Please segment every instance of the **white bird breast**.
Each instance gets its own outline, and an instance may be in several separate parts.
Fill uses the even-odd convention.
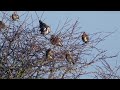
[[[49,33],[51,31],[50,27],[48,27],[47,30]]]
[[[88,41],[86,36],[84,39],[86,41]]]
[[[45,34],[48,34],[50,31],[50,27],[46,28],[44,28]]]

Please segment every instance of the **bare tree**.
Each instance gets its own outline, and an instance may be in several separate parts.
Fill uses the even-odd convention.
[[[109,36],[115,32],[96,32],[92,34],[88,34],[86,31],[83,32],[82,33],[81,28],[79,25],[79,19],[75,20],[67,19],[66,20],[61,27],[59,23],[56,29],[57,30],[51,30],[50,26],[43,21],[41,25],[39,25],[39,22],[42,18],[43,13],[40,19],[36,12],[35,13],[38,19],[33,19],[32,15],[28,12],[21,12],[22,14],[20,15],[16,12],[10,12],[4,11],[6,12],[1,12],[1,16],[0,17],[1,21],[0,28],[0,78],[3,79],[24,79],[28,78],[35,79],[80,79],[84,76],[90,75],[93,78],[109,79],[114,78],[118,78],[120,77],[118,73],[119,72],[119,68],[120,66],[116,67],[116,69],[112,69],[110,65],[107,61],[109,59],[113,60],[113,58],[117,57],[119,54],[108,56],[106,55],[107,51],[98,48],[97,45],[101,43],[101,42],[104,43],[104,40]],[[87,39],[85,38],[85,44],[82,36],[84,32],[85,32],[86,32]],[[98,63],[101,63],[104,67],[105,68],[100,67]],[[93,71],[89,70],[89,68],[93,68]],[[38,22],[38,24],[34,24],[34,23]]]

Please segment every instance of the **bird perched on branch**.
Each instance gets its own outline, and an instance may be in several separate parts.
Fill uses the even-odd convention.
[[[39,21],[41,34],[45,35],[49,34],[51,30],[50,26],[49,26],[41,21],[40,19]]]
[[[89,37],[84,31],[82,35],[82,40],[84,43],[88,43],[89,41]]]
[[[69,51],[67,51],[65,55],[66,60],[71,64],[75,64],[74,60],[73,62],[73,57]]]
[[[0,30],[3,29],[5,29],[6,26],[4,22],[0,21]]]
[[[60,37],[53,35],[52,34],[50,40],[51,44],[58,46],[63,46],[62,43],[62,41]]]
[[[35,52],[37,52],[41,50],[41,47],[38,45],[35,44],[31,46],[31,49]]]
[[[19,14],[18,16],[17,12],[14,12],[11,17],[13,21],[19,20]]]
[[[49,48],[46,52],[46,59],[48,60],[52,60],[53,58],[53,51],[50,49]]]

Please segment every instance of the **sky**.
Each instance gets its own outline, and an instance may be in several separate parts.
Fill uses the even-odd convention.
[[[74,21],[78,19],[79,17],[80,26],[83,27],[79,30],[84,31],[90,34],[98,32],[112,32],[116,30],[117,30],[116,32],[109,37],[106,38],[106,40],[99,44],[98,47],[104,50],[107,50],[107,55],[113,55],[119,52],[120,50],[120,11],[45,11],[43,17],[41,18],[45,19],[46,24],[47,23],[51,26],[52,30],[55,30],[59,22],[64,23],[66,19],[67,18],[72,19]],[[109,61],[109,62],[111,66],[112,67],[113,67],[117,64],[116,63],[113,59],[112,61]],[[113,58],[118,61],[118,65],[120,62],[120,54],[117,58]],[[37,11],[38,15],[41,16],[42,12]],[[83,76],[82,78],[91,78],[88,76],[83,77],[85,76]],[[91,68],[87,70],[92,70]]]
[[[116,30],[117,30],[116,33],[113,34],[105,40],[103,44],[101,44],[101,48],[106,49],[110,52],[108,53],[113,53],[113,54],[120,51],[120,34],[119,36],[120,32],[120,11],[45,11],[44,14],[43,18],[45,18],[45,22],[49,23],[51,26],[53,30],[55,30],[59,22],[59,21],[64,22],[66,18],[69,18],[75,20],[79,17],[80,26],[82,27],[81,30],[81,31],[85,31],[92,34],[92,33],[99,32],[112,32]],[[39,13],[40,13],[41,16],[41,12],[36,12]]]
[[[99,47],[104,50],[108,50],[108,55],[113,55],[120,51],[120,34],[119,36],[120,32],[120,11],[45,11],[43,16],[42,19],[46,19],[44,21],[50,25],[53,31],[54,30],[56,29],[59,22],[60,21],[61,23],[65,21],[67,17],[68,18],[73,20],[74,21],[78,19],[76,18],[79,18],[80,26],[83,27],[79,30],[84,31],[91,34],[93,33],[100,32],[112,32],[116,30],[117,30],[116,32],[109,37],[102,43],[100,43]],[[36,18],[36,15],[34,11],[32,11],[30,12],[33,18]],[[43,11],[37,11],[38,16],[41,16],[42,12]],[[119,57],[117,58],[119,61],[120,56],[119,54]],[[114,63],[115,62],[112,62],[113,64],[110,65],[114,65]],[[36,24],[38,24],[37,21]],[[20,13],[22,12],[17,12]],[[120,64],[120,61],[119,62]]]
[[[84,31],[90,34],[98,32],[112,32],[116,30],[117,30],[116,32],[109,37],[106,38],[106,40],[99,44],[98,47],[104,50],[107,50],[107,55],[113,55],[119,52],[120,50],[120,11],[45,11],[44,14],[43,18],[44,18],[46,23],[50,24],[52,28],[52,30],[55,30],[60,20],[61,23],[65,21],[67,17],[68,18],[73,20],[74,21],[78,19],[76,18],[79,18],[80,26],[83,27],[79,30]],[[116,63],[113,59],[112,61],[109,61],[109,62],[111,66],[112,67],[113,67],[117,64]],[[118,61],[118,65],[120,62],[120,54],[117,58],[113,58]],[[91,78],[88,76],[83,77],[85,76],[83,76],[82,78]],[[40,16],[42,12],[38,12],[36,13],[40,13]],[[88,70],[92,70],[91,68]]]

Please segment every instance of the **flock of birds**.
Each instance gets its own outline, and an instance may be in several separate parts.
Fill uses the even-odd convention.
[[[39,20],[39,22],[40,26],[39,24],[40,31],[42,35],[46,35],[50,33],[51,31],[51,30],[50,26],[43,22],[44,21]],[[61,46],[62,48],[63,44],[62,46],[62,42],[61,38],[55,35],[51,35],[50,40],[50,41],[52,45]],[[73,64],[74,64],[73,58],[70,52],[71,51],[67,51],[65,54],[65,57],[67,61]],[[53,58],[53,52],[50,48],[46,50],[46,55],[45,55],[47,60],[52,60]],[[84,43],[88,43],[89,42],[89,38],[88,34],[85,33],[87,32],[83,32],[81,38]],[[15,12],[9,17],[14,21],[20,20],[19,19],[19,14],[18,16],[17,12]],[[0,30],[3,29],[7,28],[6,27],[5,23],[2,21],[0,21]]]

